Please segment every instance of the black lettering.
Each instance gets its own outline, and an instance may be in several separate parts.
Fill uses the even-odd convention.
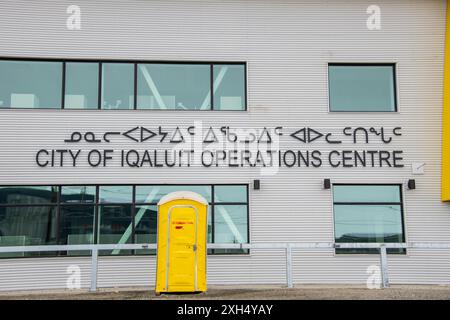
[[[129,167],[139,167],[139,161],[140,157],[138,152],[136,150],[132,149],[126,153],[126,162]],[[131,162],[130,159],[130,155],[134,155],[134,159],[131,159]]]
[[[216,151],[216,159],[215,164],[217,168],[219,165],[219,161],[222,161],[226,159],[226,152],[222,150],[218,151]]]
[[[393,151],[393,166],[399,168],[405,167],[404,166],[404,165],[400,163],[399,162],[403,160],[403,157],[401,156],[399,156],[403,154],[403,151],[401,151],[395,150],[397,151]]]
[[[148,166],[151,167],[153,166],[148,150],[145,150],[141,160],[140,167],[143,167],[144,165],[144,163],[148,163]]]
[[[156,150],[154,150],[154,166],[157,167],[163,167],[163,164],[162,163],[158,163],[158,151]]]
[[[360,162],[362,167],[366,167],[366,155],[365,151],[362,152],[362,156],[360,152],[356,151],[354,153],[354,166],[357,167],[358,167],[358,161]]]
[[[283,155],[283,162],[285,166],[289,167],[293,167],[295,165],[296,161],[296,157],[295,153],[291,150],[287,150]],[[288,154],[292,156],[291,161],[292,159],[292,161],[288,163],[287,158],[287,156]]]
[[[59,152],[60,163],[60,167],[63,167],[64,155],[64,154],[68,152],[66,149],[57,149],[59,150],[55,150],[58,154]]]
[[[251,155],[251,154],[250,150],[242,150],[241,153],[241,167],[245,166],[244,165],[244,160],[251,168],[252,166],[252,165],[250,161]]]
[[[203,166],[205,167],[209,167],[213,164],[214,156],[212,152],[210,151],[203,151],[201,157],[201,161]],[[210,158],[210,162],[209,163],[205,163],[205,154],[209,154]]]
[[[93,167],[97,167],[101,163],[102,159],[101,159],[102,157],[100,151],[96,149],[92,150],[88,153],[88,161],[89,165]],[[95,161],[96,160],[95,162],[93,161],[93,157]],[[94,158],[96,157],[96,159]]]
[[[329,164],[333,167],[338,167],[340,165],[340,161],[339,161],[336,163],[335,164],[332,160],[332,156],[335,154],[339,156],[341,154],[338,151],[334,150],[330,152],[328,156]]]
[[[370,151],[366,151],[368,152],[366,153],[370,155],[370,159],[371,167],[374,167],[375,165],[375,161],[374,156],[376,152],[377,154],[377,151],[373,151],[369,150]]]
[[[387,167],[392,167],[389,161],[390,156],[390,152],[388,151],[379,151],[379,163],[380,167],[383,167],[383,162],[387,162],[385,163],[389,166]]]
[[[298,151],[298,166],[300,167],[302,166],[302,162],[306,167],[309,167],[310,162],[309,157],[309,151],[306,151],[306,158],[304,155],[301,151]]]
[[[107,155],[110,154],[114,152],[114,150],[108,149],[103,151],[103,167],[106,167],[106,162],[107,160],[111,160],[112,158],[112,156]]]
[[[81,150],[78,150],[75,154],[71,151],[73,150],[69,150],[69,154],[71,155],[73,163],[73,167],[76,167],[76,162],[77,158],[81,152]]]
[[[173,156],[172,162],[170,164],[169,159],[169,150],[165,150],[165,163],[167,167],[171,167],[175,166],[176,160],[176,151],[174,151]],[[181,155],[181,151],[180,149],[180,153]]]
[[[229,155],[228,166],[231,167],[239,167],[238,160],[237,150],[231,150],[229,151]]]
[[[48,150],[42,149],[36,153],[36,163],[41,167],[45,167],[49,164],[49,160],[46,160],[43,164],[40,160],[40,157],[41,153],[44,153],[47,157],[49,154]]]
[[[349,164],[349,163],[352,159],[351,153],[353,152],[349,150],[345,150],[343,151],[342,152],[342,163],[343,167],[352,167],[352,164]]]
[[[321,167],[322,164],[321,153],[319,150],[313,150],[311,154],[311,158],[313,159],[311,163],[314,167]]]

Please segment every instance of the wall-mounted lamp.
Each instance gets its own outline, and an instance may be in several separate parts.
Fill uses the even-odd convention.
[[[416,187],[415,179],[409,179],[407,185],[407,186],[409,190],[413,190],[417,188]]]
[[[253,180],[253,189],[256,190],[260,190],[260,180]]]
[[[330,179],[324,179],[323,182],[323,188],[326,189],[330,189],[331,187],[331,183]]]

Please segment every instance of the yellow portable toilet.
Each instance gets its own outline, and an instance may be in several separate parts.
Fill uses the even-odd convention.
[[[207,209],[208,203],[203,197],[196,193],[188,191],[179,191],[170,193],[163,197],[158,203],[157,248],[156,293],[171,292],[206,292],[206,267],[207,221]]]

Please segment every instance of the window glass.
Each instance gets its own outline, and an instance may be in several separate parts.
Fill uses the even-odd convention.
[[[21,206],[19,207],[0,207],[0,246],[21,246],[44,245],[52,245],[56,244],[56,208],[53,206]],[[51,252],[18,252],[13,253],[0,253],[0,257],[40,256],[38,255],[46,256],[56,254]]]
[[[92,244],[94,237],[93,230],[94,232],[94,226],[95,206],[87,205],[64,205],[60,207],[59,228],[59,244],[64,245]],[[90,255],[90,251],[68,251],[66,255]]]
[[[214,185],[214,191],[215,195],[214,202],[218,203],[221,202],[230,202],[247,203],[247,186],[243,185]]]
[[[99,204],[96,203],[96,186],[61,186],[60,203],[57,202],[59,187],[53,186],[0,186],[0,245],[27,245],[64,244],[72,245],[94,243],[94,238],[100,244],[149,243],[156,243],[157,227],[157,203],[162,196],[174,191],[193,191],[203,196],[208,202],[212,202],[212,185],[170,185],[136,186],[138,204],[133,207],[133,186],[111,185],[99,186]],[[207,242],[226,243],[248,242],[248,228],[247,185],[221,185],[216,188],[216,200],[220,204],[208,206]],[[134,254],[155,254],[155,250],[140,249],[138,250],[103,250],[99,253],[103,255]],[[4,254],[0,257],[35,256],[56,256],[57,252],[25,253]],[[208,250],[209,253],[245,253],[249,250]],[[65,255],[90,255],[88,251],[79,250],[59,253]],[[132,224],[134,215],[134,233]]]
[[[213,66],[214,90],[214,110],[245,110],[245,104],[246,100],[245,93],[245,65],[220,65],[218,64]]]
[[[395,92],[394,69],[394,65],[329,65],[329,88],[330,110],[333,111],[396,111]]]
[[[70,203],[95,203],[96,191],[96,186],[61,186],[61,202]]]
[[[132,203],[132,196],[133,190],[132,186],[99,186],[99,194],[100,202],[105,203]]]
[[[8,186],[6,187],[0,187],[0,204],[7,204],[11,205],[18,204],[36,204],[55,203],[57,200],[57,187],[49,186]]]
[[[99,208],[99,216],[98,239],[98,244],[121,244],[132,243],[132,205],[101,205]],[[98,253],[112,255],[127,254],[131,254],[131,250],[102,250]]]
[[[215,217],[214,218],[214,243],[248,243],[247,207],[246,205],[215,205],[214,210]],[[228,249],[215,249],[214,253],[239,253],[243,252],[242,250]]]
[[[334,187],[335,197],[334,211],[335,223],[335,239],[336,243],[375,243],[404,242],[402,210],[402,206],[400,202],[400,186],[391,186],[387,185],[383,186],[369,186],[361,185],[360,187],[353,185],[348,186],[340,185]],[[379,253],[378,249],[336,249],[336,253]],[[402,249],[388,249],[388,253],[401,253],[406,252]],[[396,202],[399,204],[384,204],[382,203]],[[360,190],[365,188],[365,192]]]
[[[94,63],[71,62],[66,64],[66,69],[65,74],[66,78],[65,85],[65,97],[64,108],[71,109],[98,109],[98,89],[99,63]]]
[[[128,63],[102,63],[102,109],[134,109],[134,64]]]
[[[391,202],[397,202],[401,202],[400,189],[398,185],[387,186],[389,185],[345,185],[334,185],[334,201],[337,202]]]
[[[171,185],[156,185],[152,186],[136,186],[136,203],[151,203],[156,204],[164,196],[172,192],[179,191],[189,191],[197,193],[201,195],[209,202],[211,201],[211,187],[208,185]]]
[[[171,109],[188,110],[199,109],[206,110],[210,109],[211,100],[210,95],[210,65],[184,64],[138,64],[138,88],[137,109]]]
[[[157,206],[153,205],[142,205],[136,206],[135,217],[135,239],[134,243],[157,243]],[[136,254],[156,254],[156,250],[152,249],[144,249],[140,250],[136,250]]]
[[[61,108],[62,88],[62,62],[24,61],[6,61],[0,61],[0,108]]]

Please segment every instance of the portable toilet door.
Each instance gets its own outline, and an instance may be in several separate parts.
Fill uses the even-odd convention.
[[[173,192],[163,197],[158,203],[157,246],[157,259],[156,282],[155,290],[157,294],[165,292],[206,292],[206,284],[207,210],[208,203],[204,198],[196,193],[188,191]]]

